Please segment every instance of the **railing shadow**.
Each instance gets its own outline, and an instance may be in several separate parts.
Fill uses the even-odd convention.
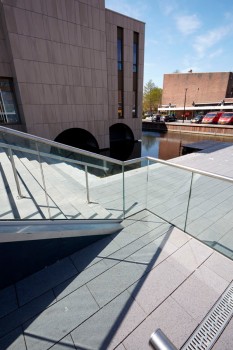
[[[39,264],[40,260],[47,255],[50,255],[50,259],[55,260],[59,259],[58,253],[62,253],[62,257],[69,255],[83,249],[88,245],[88,254],[83,262],[82,271],[99,255],[99,253],[105,249],[115,236],[114,234],[101,239],[98,237],[85,237],[85,239],[79,238],[46,240],[42,241],[22,242],[15,242],[13,246],[11,243],[2,243],[0,246],[0,266],[5,266],[4,275],[7,275],[7,267],[12,265],[12,259],[21,272],[29,266],[35,269],[35,263]],[[42,297],[36,295],[35,298],[13,311],[8,313],[0,318],[0,350],[7,350],[16,340],[18,338],[24,334],[22,327],[26,322],[28,326],[48,307],[52,305],[56,302],[56,298],[53,292],[51,292],[53,286],[49,286],[47,292],[43,290]],[[76,273],[71,277],[66,280],[60,281],[61,285],[61,292],[82,272],[76,269]],[[21,279],[19,275],[17,279]],[[50,284],[48,279],[48,286]]]
[[[40,308],[36,314],[30,314],[25,317],[24,313],[19,310],[14,311],[4,318],[0,319],[0,329],[2,329],[0,336],[3,336],[3,331],[5,328],[5,334],[9,332],[9,337],[6,337],[4,343],[0,338],[0,348],[3,350],[7,349],[14,340],[10,335],[12,331],[17,330],[18,327],[26,322],[28,327],[38,316],[42,312],[52,303],[56,300],[51,294],[41,303]],[[89,249],[89,254],[83,262],[82,270],[78,272],[66,282],[63,282],[61,286],[61,293],[77,276],[82,271],[97,257],[101,258],[103,249],[109,245],[113,238],[117,236],[117,233],[99,241],[94,244],[93,249]],[[172,225],[169,230],[165,232],[162,241],[156,250],[155,253],[146,268],[142,273],[141,278],[136,282],[136,286],[132,292],[135,297],[141,289],[148,275],[156,261],[159,257],[172,231]],[[117,318],[102,343],[99,349],[102,350],[107,349],[111,341],[131,307],[134,299],[130,297],[120,312]],[[72,348],[73,344],[67,344],[65,340],[61,337],[58,344],[62,343],[62,346],[67,349]],[[26,331],[25,329],[24,332],[19,333],[18,336],[24,334],[31,337],[41,337]],[[57,339],[48,339],[45,337],[46,342],[56,343]],[[14,321],[7,328],[6,324],[13,319]],[[127,258],[118,261],[117,263],[123,261],[127,262]],[[79,349],[86,349],[88,348],[83,348],[76,344]],[[139,264],[138,262],[134,262],[135,264]],[[102,258],[105,259],[104,255]]]
[[[111,342],[112,339],[116,333],[122,322],[127,314],[133,303],[135,298],[141,289],[144,283],[148,276],[147,276],[150,271],[159,257],[163,249],[171,234],[173,227],[169,227],[171,228],[164,234],[164,238],[160,244],[142,276],[138,281],[136,285],[131,294],[135,297],[133,298],[129,298],[123,308],[120,312],[115,322],[112,326],[108,334],[105,338],[99,350],[106,350]],[[79,347],[80,350],[86,350],[84,347],[83,349]]]

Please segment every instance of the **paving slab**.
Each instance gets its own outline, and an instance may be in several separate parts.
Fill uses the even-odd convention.
[[[3,350],[27,350],[24,338],[23,331],[21,327],[19,327],[2,338],[0,340],[0,349]]]
[[[67,335],[75,328],[96,312],[99,308],[97,304],[85,285],[76,291],[47,309],[34,319],[24,324],[24,332],[27,350],[42,350],[50,348],[55,343],[59,341]]]
[[[31,300],[36,297],[42,294],[72,276],[76,275],[78,271],[74,266],[69,258],[65,258],[55,263],[20,281],[16,285],[17,294],[20,306],[23,305]]]
[[[114,237],[110,236],[108,236],[94,243],[90,246],[79,251],[71,255],[70,257],[74,265],[79,272],[83,271],[84,269],[88,268],[103,259],[103,258],[120,249],[120,246],[113,241]]]
[[[199,269],[194,272],[172,295],[173,299],[174,299],[195,319],[199,322],[201,321],[227,287],[229,283],[225,280],[209,269],[205,265],[201,265]]]
[[[127,291],[125,291],[107,305],[86,321],[79,327],[71,333],[76,347],[78,349],[113,349],[135,328],[145,319],[146,315],[140,307],[134,300]]]
[[[88,289],[89,289],[100,307],[102,307],[124,291],[132,284],[136,281],[142,276],[143,272],[134,262],[128,261],[123,261],[116,265],[111,268],[104,273],[100,275],[98,279],[93,280],[87,284]]]
[[[32,318],[44,311],[47,308],[56,302],[56,298],[51,290],[47,292],[34,299],[30,302],[18,308],[0,319],[0,337],[1,337],[20,326],[27,321]]]
[[[214,252],[204,263],[204,265],[210,269],[218,275],[230,283],[233,279],[233,260],[230,259],[222,255],[217,252]]]
[[[157,306],[172,294],[184,281],[186,277],[179,271],[175,268],[174,264],[171,264],[166,261],[164,261],[157,266],[152,271],[145,275],[138,281],[128,288],[128,290],[136,301],[146,313],[148,315],[155,310]]]
[[[189,275],[195,270],[212,254],[213,254],[213,250],[207,246],[200,242],[194,239],[191,239],[178,250],[175,253],[168,257],[167,262],[168,262],[175,265],[177,269],[185,275],[187,276]]]
[[[63,339],[53,346],[50,348],[53,350],[76,350],[76,347],[75,346],[72,338],[71,335],[69,335],[63,338]]]
[[[198,323],[171,297],[169,297],[152,313],[122,342],[126,350],[133,350],[152,349],[149,343],[150,335],[159,328],[164,332],[166,336],[170,339],[177,348],[178,350],[187,338],[193,331],[196,327]]]
[[[16,292],[15,287],[14,285],[1,290],[0,291],[0,318],[4,316],[18,308],[18,304]]]
[[[75,276],[69,279],[53,288],[54,293],[57,299],[58,300],[59,300],[65,297],[76,290],[77,289],[83,286],[88,282],[96,278],[108,269],[108,264],[107,266],[104,259],[101,260],[89,268],[82,271],[82,272]]]

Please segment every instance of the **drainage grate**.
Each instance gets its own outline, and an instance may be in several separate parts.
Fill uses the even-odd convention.
[[[230,320],[233,315],[233,281],[225,291],[198,327],[182,348],[182,350],[205,350],[210,349],[214,344]]]

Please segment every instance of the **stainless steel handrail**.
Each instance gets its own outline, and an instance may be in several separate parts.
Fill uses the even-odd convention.
[[[157,329],[154,333],[152,333],[150,338],[149,341],[149,346],[150,344],[152,348],[156,350],[177,350],[177,349],[174,345],[167,337],[162,331],[161,329]]]
[[[53,141],[48,140],[34,135],[29,134],[16,130],[11,129],[6,127],[0,126],[0,131],[16,136],[23,138],[27,138],[29,140],[38,142],[54,147],[66,150],[71,151],[74,153],[83,155],[88,156],[92,158],[98,159],[112,163],[116,164],[121,165],[124,163],[115,159],[97,154],[70,146]]]
[[[151,157],[147,157],[147,159],[155,162],[169,166],[170,166],[188,171],[194,173],[201,175],[209,176],[209,177],[221,180],[229,181],[227,182],[233,183],[233,178],[228,177],[205,171],[181,165],[173,163],[168,161],[164,161],[159,159],[156,159]]]
[[[64,157],[46,153],[42,152],[40,152],[40,155],[44,157],[53,159],[58,160],[64,161],[68,163],[78,164],[79,165],[86,166],[98,169],[107,171],[109,169],[106,167],[100,166],[85,162],[79,161]],[[31,154],[38,155],[37,151],[30,149],[18,146],[8,144],[4,144],[0,142],[0,147],[14,150],[22,152]]]
[[[125,166],[139,162],[143,160],[147,160],[162,164],[171,166],[172,167],[181,169],[198,174],[208,176],[216,179],[223,180],[233,183],[233,179],[232,178],[204,171],[189,167],[181,165],[155,158],[151,157],[145,157],[124,161],[120,161],[115,159],[90,152],[70,146],[65,145],[57,142],[48,140],[43,138],[18,131],[11,129],[6,127],[0,126],[0,131],[31,140],[40,142],[58,148],[71,151],[76,154],[81,154],[112,163],[123,166]]]

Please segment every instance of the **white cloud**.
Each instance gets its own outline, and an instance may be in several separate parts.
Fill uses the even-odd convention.
[[[171,15],[177,8],[177,4],[176,0],[169,0],[169,3],[165,2],[164,0],[160,0],[158,3],[160,7],[162,12],[167,16]]]
[[[218,49],[217,50],[213,52],[208,55],[208,58],[213,58],[219,56],[223,53],[223,50],[220,48]]]
[[[197,36],[194,42],[193,46],[196,52],[198,53],[199,57],[203,57],[205,55],[206,51],[210,49],[212,47],[217,44],[232,31],[232,25],[228,26],[226,26],[217,28],[210,31],[205,34]]]
[[[181,16],[176,16],[175,21],[176,19],[176,24],[179,31],[184,35],[189,35],[196,31],[196,30],[200,28],[201,24],[201,23],[197,16],[195,15],[179,15]]]

